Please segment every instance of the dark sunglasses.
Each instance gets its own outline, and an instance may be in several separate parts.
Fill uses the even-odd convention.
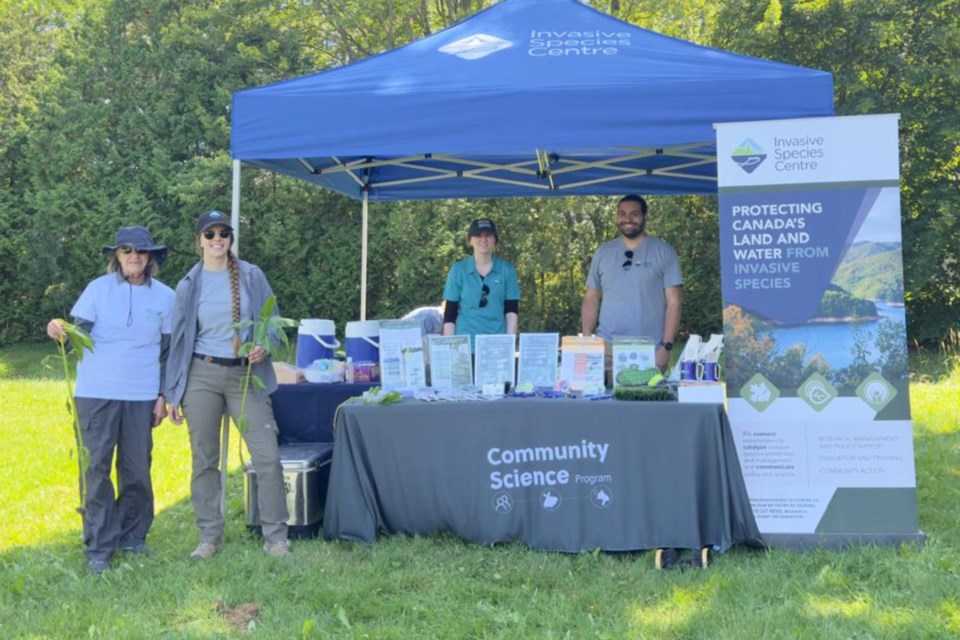
[[[150,252],[147,250],[143,250],[139,249],[129,246],[123,246],[118,248],[118,252],[124,255],[128,255],[133,252],[137,253],[138,255],[147,254]]]
[[[633,262],[634,252],[631,250],[625,250],[625,257],[628,259],[623,263],[622,268],[625,270],[629,270],[633,266]]]
[[[210,230],[203,231],[203,235],[206,239],[211,240],[217,235],[222,239],[230,238],[232,234],[232,230],[223,228],[218,231]]]
[[[483,308],[487,306],[488,302],[487,296],[491,292],[487,284],[483,284],[481,290],[481,296],[478,304],[479,308]]]

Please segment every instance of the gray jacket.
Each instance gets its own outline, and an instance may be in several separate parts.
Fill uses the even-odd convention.
[[[197,334],[197,319],[203,261],[197,263],[177,285],[173,313],[170,349],[167,361],[165,397],[172,406],[179,406],[184,394]],[[240,284],[250,300],[251,320],[257,320],[260,309],[273,292],[262,270],[249,262],[238,260]],[[252,373],[260,378],[264,385],[262,391],[251,384],[251,390],[256,398],[263,399],[277,389],[277,382],[271,359],[269,355],[265,360],[252,366]],[[279,314],[276,306],[273,314]]]

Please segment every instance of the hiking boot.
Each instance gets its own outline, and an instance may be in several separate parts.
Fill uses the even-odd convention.
[[[272,557],[284,557],[290,555],[290,547],[288,539],[283,539],[277,541],[264,543],[263,549],[266,554]]]
[[[214,556],[219,550],[222,545],[219,543],[205,542],[201,542],[188,557],[192,560],[205,560]]]
[[[88,569],[92,574],[99,575],[105,572],[109,567],[109,562],[106,560],[98,560],[92,559],[88,561]]]
[[[677,550],[674,548],[657,548],[655,555],[655,565],[658,570],[663,570],[673,568],[677,563]]]
[[[691,549],[690,563],[691,567],[705,570],[708,568],[710,560],[710,547],[706,546],[699,549]]]
[[[121,547],[122,551],[127,554],[140,555],[148,555],[152,553],[152,550],[144,543],[129,545]]]

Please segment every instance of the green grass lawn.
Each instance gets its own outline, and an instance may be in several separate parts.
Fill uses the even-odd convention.
[[[532,551],[516,544],[482,548],[445,535],[422,538],[388,537],[371,546],[316,540],[295,542],[291,558],[269,559],[243,525],[242,477],[233,447],[225,549],[210,562],[192,563],[186,559],[197,538],[188,497],[189,448],[185,431],[167,422],[155,431],[154,470],[158,514],[149,539],[153,556],[116,558],[108,572],[98,578],[86,572],[77,507],[76,468],[62,382],[35,364],[53,348],[50,344],[0,350],[0,638],[205,638],[216,637],[287,638],[701,638],[708,639],[827,638],[960,638],[960,365],[948,354],[913,360],[917,381],[911,385],[921,529],[928,535],[926,547],[860,547],[839,551],[755,551],[737,548],[716,557],[710,571],[655,571],[651,554],[559,554]],[[257,608],[255,622],[244,625],[244,605]]]

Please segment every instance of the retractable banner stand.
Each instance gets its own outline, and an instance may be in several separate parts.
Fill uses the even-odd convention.
[[[918,529],[916,484],[909,400],[899,200],[898,116],[894,114],[716,124],[726,376],[729,416],[754,515],[768,545],[801,547],[866,542],[886,544],[924,540]]]

